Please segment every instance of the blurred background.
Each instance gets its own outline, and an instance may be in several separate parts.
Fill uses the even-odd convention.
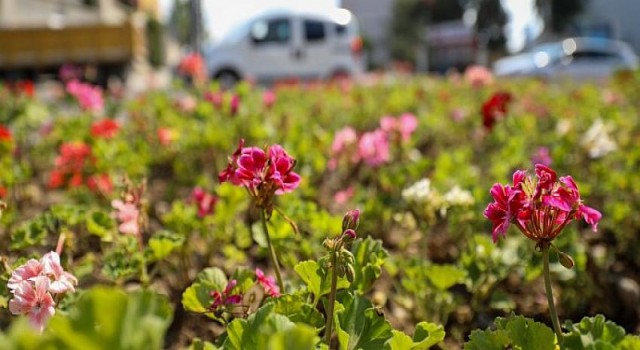
[[[498,75],[524,75],[548,78],[567,75],[576,78],[602,78],[621,68],[635,69],[638,63],[636,54],[640,49],[640,31],[634,14],[640,13],[640,2],[633,0],[452,0],[311,0],[302,2],[293,0],[237,0],[232,2],[221,0],[0,0],[0,77],[4,80],[44,80],[55,77],[66,63],[82,69],[88,79],[105,86],[110,79],[118,79],[134,90],[143,90],[149,83],[156,85],[168,84],[173,74],[196,69],[208,78],[221,79],[225,85],[244,79],[267,83],[283,79],[321,79],[347,75],[354,77],[366,76],[367,72],[445,73],[475,65],[485,66]]]

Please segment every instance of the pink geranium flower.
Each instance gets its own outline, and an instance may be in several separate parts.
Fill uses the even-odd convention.
[[[514,224],[525,236],[539,243],[551,241],[561,233],[565,226],[573,220],[584,219],[596,232],[598,223],[602,216],[600,212],[583,204],[578,188],[571,176],[562,177],[558,179],[557,174],[551,168],[538,163],[535,168],[535,178],[527,175],[524,171],[515,171],[513,185],[495,184],[490,191],[495,202],[489,204],[485,210],[484,215],[493,222],[493,238],[496,243],[500,235],[504,237],[510,224]]]
[[[82,83],[77,80],[70,80],[66,86],[67,92],[71,95],[75,97],[81,107],[82,108],[88,111],[95,112],[99,112],[103,110],[104,106],[104,102],[101,89],[97,86],[95,87],[88,84]]]
[[[536,152],[533,156],[532,158],[532,162],[534,165],[537,164],[542,164],[546,166],[550,166],[552,162],[552,159],[550,155],[549,150],[547,147],[539,147]]]
[[[258,206],[269,209],[271,208],[273,195],[281,195],[292,191],[299,186],[301,177],[293,171],[295,160],[279,145],[272,145],[264,149],[256,147],[243,147],[245,141],[241,140],[237,150],[231,156],[227,167],[217,176],[221,182],[230,182],[235,185],[246,187],[257,202]]]
[[[212,303],[209,309],[215,311],[222,307],[226,307],[230,305],[237,304],[241,303],[243,297],[239,294],[231,294],[233,290],[237,284],[237,280],[230,280],[223,291],[214,291],[210,294],[213,299]]]
[[[35,327],[41,331],[49,318],[55,313],[54,295],[75,291],[75,286],[78,282],[75,276],[65,271],[61,265],[59,255],[55,252],[49,252],[43,256],[40,260],[31,259],[21,266],[14,270],[7,284],[7,287],[13,296],[9,303],[9,308],[12,313],[16,315],[28,315],[31,322]]]
[[[58,254],[54,252],[50,252],[41,257],[42,273],[51,279],[51,283],[49,287],[49,291],[56,294],[70,292],[76,292],[74,287],[78,282],[76,277],[69,273],[64,271],[64,270],[60,263],[60,258]]]
[[[49,292],[50,282],[46,276],[38,276],[29,281],[23,281],[17,284],[13,291],[13,297],[9,302],[9,309],[13,315],[28,315],[32,325],[39,330],[42,331],[49,318],[55,314],[55,303],[52,296]]]
[[[266,294],[272,297],[280,297],[280,291],[273,276],[265,276],[262,270],[256,267],[255,272],[257,281],[264,290]]]
[[[371,166],[379,166],[389,161],[390,159],[390,148],[386,133],[380,129],[375,130],[375,131],[364,133],[361,137],[358,144],[358,157],[364,161],[367,164]]]
[[[264,91],[262,96],[263,98],[263,104],[266,109],[269,109],[275,104],[277,97],[276,93],[272,90],[267,90],[265,91]]]
[[[389,116],[382,117],[380,121],[380,128],[388,135],[390,139],[394,139],[395,135],[400,135],[400,139],[404,142],[408,141],[412,133],[417,129],[418,123],[417,118],[413,114],[407,113],[403,113],[400,117],[396,118]]]
[[[492,72],[484,66],[477,65],[473,65],[468,67],[465,71],[464,76],[465,80],[472,86],[476,88],[489,85],[493,83],[494,78]]]
[[[200,187],[193,188],[191,195],[191,201],[195,202],[198,207],[198,217],[202,218],[214,212],[215,206],[218,200],[216,197],[211,194],[206,192]]]
[[[121,200],[113,200],[111,203],[112,207],[116,210],[116,217],[120,223],[119,228],[120,232],[126,234],[130,234],[136,236],[140,234],[140,228],[139,219],[140,213],[136,205],[132,203],[126,203]]]

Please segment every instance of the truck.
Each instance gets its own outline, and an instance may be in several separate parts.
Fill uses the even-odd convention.
[[[133,11],[129,11],[113,0],[97,0],[92,4],[77,0],[59,0],[56,7],[35,7],[28,13],[26,8],[31,0],[0,0],[0,42],[0,79],[7,80],[29,79],[33,80],[43,74],[56,74],[61,66],[68,64],[84,67],[89,66],[95,68],[96,75],[94,81],[100,84],[105,84],[108,78],[114,75],[122,77],[140,50],[140,46],[144,45],[143,38],[135,23]]]

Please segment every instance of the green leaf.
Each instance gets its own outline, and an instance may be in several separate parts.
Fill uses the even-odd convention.
[[[300,350],[314,350],[319,340],[315,328],[302,324],[298,324],[293,328],[287,329],[287,330],[275,333],[274,335],[270,337],[267,348],[271,350],[289,350],[293,349]]]
[[[344,310],[336,312],[337,316],[336,329],[341,350],[348,350],[361,349],[366,350],[378,350],[384,347],[385,342],[393,337],[392,329],[388,321],[381,315],[379,315],[369,300],[351,293],[343,293],[341,300]]]
[[[154,260],[160,260],[168,256],[176,249],[181,247],[185,242],[184,236],[179,235],[169,231],[159,231],[149,240],[148,245],[152,252]]]
[[[512,316],[508,318],[502,318],[498,317],[495,322],[496,326],[496,330],[476,330],[471,333],[469,342],[465,344],[464,350],[502,350],[510,346],[518,349],[537,350],[555,350],[555,334],[550,328],[543,324],[521,316]]]
[[[204,341],[199,338],[195,338],[192,343],[189,347],[188,350],[216,350],[219,348],[207,341]]]
[[[312,260],[308,260],[297,264],[294,269],[306,285],[309,292],[311,292],[314,296],[314,300],[319,300],[324,295],[330,293],[331,282],[326,270],[319,266],[317,262]],[[338,278],[337,289],[341,289],[348,288],[350,284],[345,278]]]
[[[466,272],[462,269],[452,265],[431,265],[426,268],[426,274],[429,279],[435,287],[441,290],[445,290],[451,287],[456,284],[463,282],[466,276]]]
[[[287,316],[292,321],[298,323],[305,323],[319,329],[323,327],[325,322],[323,315],[318,310],[308,303],[306,301],[302,296],[295,294],[287,294],[270,300],[269,302],[275,304],[275,312]]]
[[[119,290],[102,287],[96,287],[85,293],[70,312],[67,318],[59,313],[52,319],[47,330],[53,338],[58,348],[73,349],[132,349],[162,349],[164,340],[164,335],[172,319],[172,313],[168,301],[163,297],[148,291],[141,291],[130,294],[126,294]]]
[[[286,316],[275,313],[273,304],[266,304],[245,320],[238,318],[233,320],[227,327],[227,338],[223,344],[223,349],[228,350],[259,349],[264,347],[273,336],[279,332],[285,331],[295,327],[295,324],[289,320]]]
[[[385,344],[385,348],[391,350],[423,350],[427,349],[443,340],[445,336],[444,326],[426,322],[420,322],[416,327],[415,333],[413,339],[401,331],[393,330],[393,337]]]
[[[211,292],[216,290],[221,291],[226,287],[228,281],[223,271],[218,268],[213,267],[204,269],[198,274],[194,283],[186,289],[182,296],[182,303],[185,310],[198,313],[205,313],[210,317],[215,319],[215,316],[211,313],[207,313],[208,309],[212,302]]]
[[[102,241],[109,242],[113,241],[113,231],[115,227],[115,224],[112,218],[109,214],[102,211],[94,211],[86,216],[86,221],[87,231],[90,233],[100,237]]]
[[[617,349],[620,350],[635,350],[640,349],[640,336],[628,335],[618,344],[617,345]]]
[[[380,240],[375,240],[368,236],[366,239],[357,239],[352,243],[351,251],[355,258],[354,268],[356,273],[354,281],[351,287],[361,293],[366,293],[380,276],[381,272],[381,267],[385,260],[389,256],[388,252],[384,249]]]
[[[424,322],[417,323],[414,335],[413,340],[415,344],[412,349],[416,350],[420,350],[427,349],[432,346],[444,340],[446,333],[445,335],[444,326],[422,321]]]
[[[570,349],[608,349],[619,348],[615,346],[623,340],[625,336],[625,332],[623,328],[610,321],[607,321],[603,315],[598,315],[594,317],[585,317],[579,323],[574,324],[570,321],[565,322],[565,328],[570,331],[564,337],[564,345]]]

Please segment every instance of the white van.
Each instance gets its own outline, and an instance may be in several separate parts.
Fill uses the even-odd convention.
[[[351,12],[345,9],[309,10],[279,9],[265,12],[238,26],[220,41],[204,49],[204,56],[210,76],[220,81],[223,86],[229,86],[242,79],[247,79],[262,83],[271,83],[278,80],[287,79],[313,80],[342,76],[357,76],[363,72],[362,43],[356,19]]]

